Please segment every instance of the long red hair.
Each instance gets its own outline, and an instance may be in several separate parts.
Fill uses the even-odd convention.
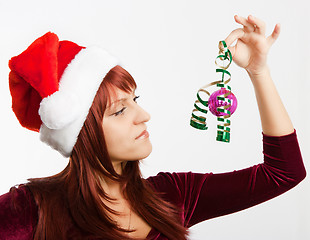
[[[179,211],[176,207],[160,198],[142,177],[139,166],[139,161],[127,161],[122,175],[116,174],[108,154],[102,126],[103,114],[114,93],[112,89],[118,88],[128,93],[136,88],[136,83],[130,74],[119,65],[110,70],[101,83],[83,127],[80,132],[67,166],[63,171],[51,177],[30,179],[28,184],[38,206],[38,222],[34,236],[34,240],[45,240],[66,239],[71,227],[78,228],[83,239],[88,238],[97,238],[119,240],[131,239],[125,235],[126,230],[118,227],[116,223],[108,217],[108,212],[114,212],[104,204],[102,199],[109,199],[100,183],[103,176],[121,182],[125,186],[124,193],[135,212],[141,216],[147,223],[170,239],[186,240],[187,230],[182,224]]]

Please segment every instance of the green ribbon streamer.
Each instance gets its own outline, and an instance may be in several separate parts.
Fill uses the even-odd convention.
[[[227,110],[231,105],[230,99],[226,96],[230,95],[231,89],[232,88],[228,85],[228,83],[231,79],[231,75],[229,71],[227,71],[227,70],[230,65],[232,61],[232,57],[231,53],[228,48],[225,41],[221,41],[219,45],[220,50],[220,54],[216,59],[215,63],[220,68],[217,68],[215,72],[222,73],[222,80],[221,78],[222,83],[217,84],[217,87],[219,87],[228,91],[227,93],[219,96],[217,96],[217,100],[219,100],[227,102],[227,105],[220,107],[218,107],[216,111],[225,113],[227,115],[217,117],[218,122],[217,129],[217,136],[216,141],[229,142],[230,140],[230,123],[231,123],[229,119],[231,115],[231,112]],[[222,60],[223,65],[221,66],[217,61],[218,59]],[[228,75],[228,80],[225,81],[225,76]],[[228,64],[225,65],[225,61],[228,61]]]
[[[204,86],[198,90],[197,95],[197,99],[194,104],[194,108],[192,112],[190,123],[191,126],[197,129],[203,130],[207,130],[208,128],[205,115],[208,113],[208,101],[211,94],[205,89],[214,85],[220,88],[223,88],[229,91],[228,93],[221,95],[217,96],[217,100],[225,101],[228,103],[226,106],[218,107],[217,111],[225,113],[227,115],[217,117],[218,124],[217,127],[217,134],[216,141],[229,142],[230,140],[230,122],[229,118],[231,115],[230,111],[226,110],[231,106],[231,100],[226,96],[230,95],[231,88],[228,84],[231,79],[231,74],[227,70],[230,65],[232,61],[232,56],[229,50],[225,41],[219,41],[219,54],[216,59],[215,62],[218,68],[216,70],[217,73],[221,73],[221,80],[215,81]],[[203,100],[200,93],[204,93],[208,96],[208,100]],[[222,61],[222,66],[217,62],[220,60]],[[198,104],[202,106],[200,108]]]

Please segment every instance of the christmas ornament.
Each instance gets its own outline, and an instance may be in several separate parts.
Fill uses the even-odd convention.
[[[194,104],[195,109],[193,109],[190,124],[193,127],[202,130],[207,130],[206,118],[205,116],[209,110],[213,115],[217,116],[218,125],[217,126],[217,141],[228,142],[230,141],[230,126],[231,122],[229,118],[235,111],[237,107],[237,100],[235,96],[231,91],[231,87],[227,84],[231,81],[231,74],[227,70],[230,65],[232,61],[232,56],[229,50],[225,41],[219,41],[219,54],[214,62],[217,66],[216,73],[219,73],[221,75],[221,79],[208,84],[199,89],[197,93],[197,99]],[[220,88],[211,94],[207,89],[213,86]],[[203,100],[202,94],[206,96],[207,100]]]

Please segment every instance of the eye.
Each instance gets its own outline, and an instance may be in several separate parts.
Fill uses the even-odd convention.
[[[122,115],[127,107],[123,107],[121,110],[113,114],[115,116]],[[133,98],[134,102],[137,102],[137,99],[141,96],[136,96]]]
[[[123,114],[123,113],[126,108],[125,106],[124,108],[123,108],[119,111],[113,114],[113,115],[117,116]]]
[[[137,102],[137,99],[141,96],[136,96],[136,98],[135,96],[133,100],[136,102]]]

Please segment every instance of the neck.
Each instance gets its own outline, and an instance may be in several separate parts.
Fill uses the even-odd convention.
[[[123,172],[123,168],[126,164],[127,163],[123,162],[117,161],[119,162],[112,162],[113,167],[117,174],[121,175]]]
[[[101,184],[104,190],[110,197],[114,198],[118,198],[123,196],[123,184],[117,181],[115,181],[107,177],[103,177],[102,180]],[[123,167],[124,163],[122,162],[112,162],[112,164],[117,174],[121,175],[123,171]]]

